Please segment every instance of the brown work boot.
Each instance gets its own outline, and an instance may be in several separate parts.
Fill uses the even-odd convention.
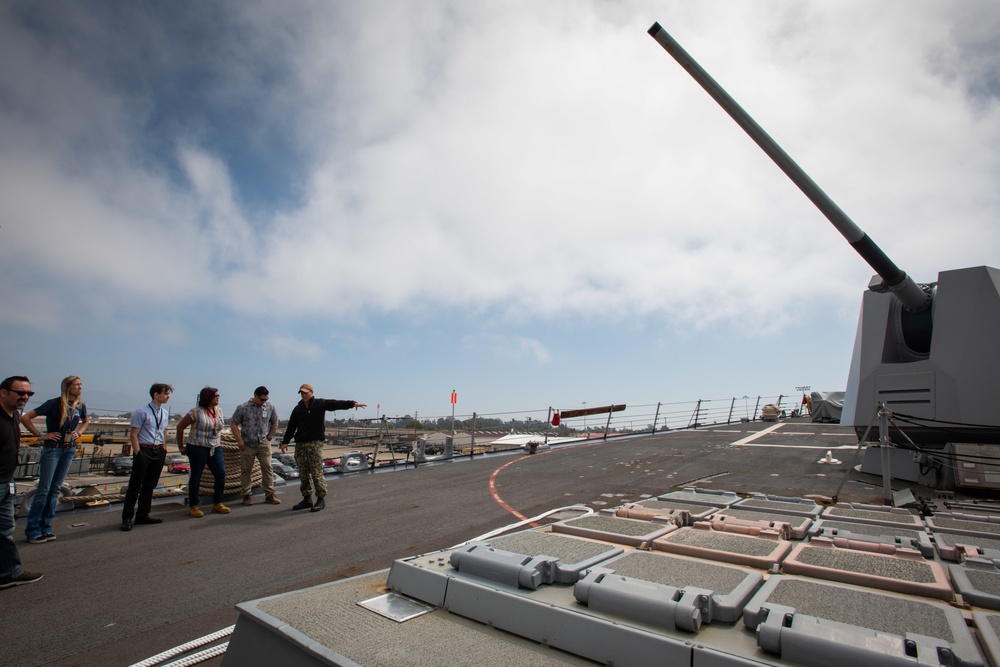
[[[275,495],[271,494],[272,495],[267,495],[265,499],[265,503],[274,505],[281,504],[281,500],[276,497]]]
[[[197,506],[192,506],[194,507],[189,507],[188,512],[187,511],[189,517],[199,518],[204,516],[204,512]]]
[[[242,505],[247,506],[253,505],[253,501],[251,495],[247,495],[243,497]]]
[[[227,514],[231,512],[230,508],[221,503],[215,503],[212,507],[212,512],[214,513]]]

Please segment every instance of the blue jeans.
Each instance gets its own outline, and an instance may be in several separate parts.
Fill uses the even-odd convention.
[[[55,514],[62,485],[77,451],[75,446],[66,448],[52,447],[42,447],[39,465],[40,471],[36,491],[29,510],[25,532],[26,538],[30,540],[41,535],[52,533],[52,520]]]
[[[225,464],[221,447],[211,448],[192,445],[187,445],[186,450],[190,465],[190,474],[188,486],[189,496],[189,507],[197,507],[200,503],[200,495],[199,491],[202,474],[206,465],[214,476],[213,504],[222,504],[225,486]]]
[[[15,490],[14,481],[9,482],[0,482],[0,582],[8,581],[20,576],[23,572],[19,553],[13,538],[15,523],[14,510]]]

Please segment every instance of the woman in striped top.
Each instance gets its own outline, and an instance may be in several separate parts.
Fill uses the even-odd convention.
[[[225,484],[225,465],[220,443],[221,432],[228,426],[219,407],[219,394],[216,388],[205,386],[199,394],[198,406],[183,417],[176,427],[177,444],[181,454],[186,454],[190,463],[190,473],[188,487],[188,515],[192,517],[203,517],[204,513],[200,508],[200,483],[204,468],[208,467],[214,477],[212,513],[228,514],[231,510],[222,503]],[[193,426],[185,441],[185,429]]]

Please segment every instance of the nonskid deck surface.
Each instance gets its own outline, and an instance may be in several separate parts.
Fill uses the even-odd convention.
[[[928,558],[915,549],[887,546],[896,528],[858,523],[856,533],[863,541],[847,547],[821,536],[799,540],[713,531],[710,519],[685,527],[648,521],[647,534],[670,527],[665,537],[634,547],[635,519],[619,519],[611,507],[581,530],[578,518],[397,560],[388,571],[240,605],[241,616],[225,664],[255,664],[254,656],[267,660],[294,655],[295,664],[361,664],[366,665],[433,664],[444,646],[502,640],[503,652],[540,651],[547,664],[575,664],[580,659],[617,665],[672,664],[737,665],[831,664],[853,660],[872,665],[918,664],[977,665],[996,664],[996,633],[1000,596],[1000,552],[970,552],[949,563],[938,552]],[[421,615],[406,620],[382,613],[386,599],[406,600],[423,607]],[[670,536],[691,535],[700,550],[694,556],[674,553]],[[818,506],[817,523],[828,513],[839,516],[838,525],[854,526],[839,510],[879,512],[880,510]],[[921,530],[932,543],[936,535],[924,524]],[[399,641],[409,646],[405,656],[398,655]],[[392,642],[367,641],[363,638],[392,638]],[[754,497],[740,502],[755,503],[768,498]]]
[[[815,465],[817,448],[831,448],[818,432],[794,439],[769,433],[758,444],[770,462],[759,493],[747,493],[750,476],[739,470],[747,451],[743,445],[710,446],[703,451],[726,448],[732,472],[686,487],[663,487],[659,493],[605,493],[600,497],[623,499],[620,503],[596,501],[591,515],[567,511],[558,521],[445,549],[398,558],[388,570],[244,604],[224,664],[264,664],[279,656],[296,664],[435,665],[446,647],[468,645],[487,650],[486,664],[515,664],[507,660],[539,660],[541,664],[815,665],[841,664],[988,665],[1000,660],[1000,551],[991,548],[999,515],[952,518],[942,497],[918,488],[951,532],[938,532],[915,508],[886,508],[864,494],[879,491],[878,480],[853,480],[849,499],[830,506],[805,497],[803,483],[828,475],[813,468],[789,471],[788,455],[773,457],[776,449],[802,450]],[[416,605],[419,615],[409,619],[386,612],[396,602]],[[798,485],[774,494],[772,475],[795,479]],[[689,470],[718,464],[704,460],[682,466]]]
[[[46,574],[40,583],[3,592],[11,612],[5,619],[14,640],[5,648],[13,664],[131,664],[204,635],[229,627],[241,617],[235,605],[387,568],[398,559],[437,552],[510,523],[556,508],[579,504],[604,513],[629,505],[668,517],[665,523],[688,530],[726,503],[684,502],[667,496],[691,488],[740,500],[739,511],[752,510],[748,496],[755,492],[771,495],[772,500],[758,500],[756,509],[809,517],[814,501],[790,502],[791,497],[832,496],[845,477],[857,442],[849,428],[793,420],[776,424],[751,423],[559,446],[533,456],[522,452],[429,465],[381,474],[356,473],[328,477],[327,510],[311,514],[290,510],[299,497],[297,483],[278,488],[281,506],[241,506],[237,498],[232,514],[190,519],[180,499],[155,500],[153,513],[165,520],[160,526],[141,526],[128,533],[119,532],[120,505],[58,513],[53,525],[59,540],[38,546],[23,543],[23,519],[15,531],[26,569]],[[881,502],[881,479],[851,471],[841,492],[840,501],[877,505]],[[946,552],[956,557],[987,550],[1000,541],[990,534],[941,533]],[[542,588],[560,592],[594,563],[559,551],[560,563],[551,565],[559,580]],[[583,540],[606,560],[605,550],[641,551],[643,547],[549,532],[544,538]],[[987,498],[966,498],[965,515],[991,506]],[[62,630],[54,641],[35,631],[43,623],[57,623]],[[698,641],[721,633],[719,620],[701,625]],[[907,535],[900,527],[877,548],[906,546],[895,538]],[[842,464],[818,464],[831,448]],[[915,495],[935,499],[932,489],[915,489]],[[442,553],[445,571],[450,567],[448,553]],[[649,519],[659,530],[664,517]],[[750,531],[740,536],[767,539]],[[579,519],[572,511],[559,519]],[[862,540],[860,529],[848,541]]]

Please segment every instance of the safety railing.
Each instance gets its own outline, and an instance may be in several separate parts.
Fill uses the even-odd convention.
[[[774,406],[777,412],[793,417],[801,407],[801,395],[781,394],[776,396],[758,395],[687,401],[632,404],[611,401],[531,410],[426,417],[420,421],[407,417],[380,417],[376,419],[349,419],[330,422],[327,431],[328,454],[333,459],[353,450],[368,461],[360,469],[414,463],[419,456],[437,459],[447,450],[449,458],[524,447],[526,443],[617,437],[628,435],[700,428],[761,420],[766,406]],[[109,432],[79,447],[70,475],[128,476],[127,470],[116,470],[115,462],[129,463],[130,457],[123,456],[119,434]],[[38,476],[40,447],[30,446],[21,448],[15,478],[29,480]],[[347,466],[334,468],[330,469],[349,473]],[[518,440],[514,435],[530,436]]]
[[[409,418],[348,419],[336,422],[328,430],[328,442],[339,446],[374,451],[384,459],[394,465],[411,462],[408,451],[432,452],[436,455],[448,448],[449,457],[523,447],[535,439],[542,443],[559,438],[581,439],[606,438],[635,434],[699,428],[762,420],[765,415],[765,406],[771,406],[769,413],[795,417],[801,407],[801,395],[780,394],[776,396],[758,395],[668,403],[630,404],[609,402],[605,405],[583,404],[569,408],[550,407],[543,410],[461,414],[444,417],[431,416],[419,421]]]

